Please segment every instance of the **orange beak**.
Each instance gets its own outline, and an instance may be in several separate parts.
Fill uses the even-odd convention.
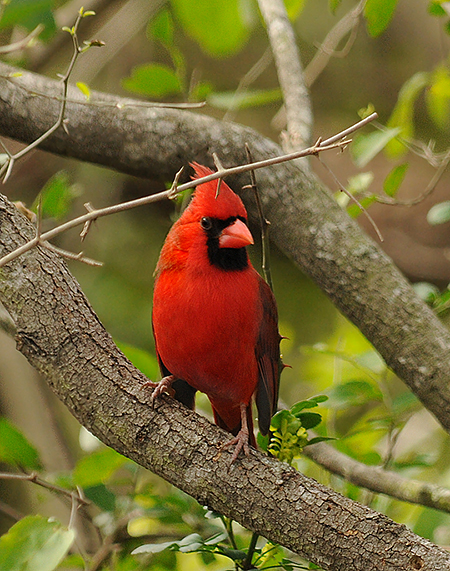
[[[219,248],[241,248],[254,243],[253,238],[246,224],[239,219],[238,219],[223,230],[219,237]]]

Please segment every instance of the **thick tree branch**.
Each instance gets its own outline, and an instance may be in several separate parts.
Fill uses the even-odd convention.
[[[259,7],[265,21],[270,42],[276,65],[280,85],[283,93],[283,97],[286,114],[288,138],[286,148],[294,150],[308,145],[310,140],[312,128],[312,114],[308,91],[304,82],[304,77],[299,54],[293,29],[289,20],[283,0],[258,0]]]
[[[429,308],[419,300],[410,286],[388,258],[340,208],[311,173],[293,165],[281,165],[259,171],[258,180],[266,216],[271,222],[271,239],[323,288],[340,310],[352,320],[373,344],[388,364],[409,386],[446,429],[450,431],[450,334]],[[211,154],[215,151],[227,166],[246,163],[244,143],[249,143],[254,159],[258,160],[282,154],[279,146],[250,129],[236,124],[224,123],[202,115],[180,110],[129,106],[133,101],[102,94],[92,93],[92,103],[88,105],[74,91],[69,91],[69,97],[79,97],[80,103],[67,103],[66,113],[69,123],[69,136],[61,128],[41,145],[49,151],[108,166],[134,175],[171,180],[181,166],[193,160],[211,165]],[[0,133],[24,141],[32,141],[54,123],[60,107],[59,100],[32,95],[33,90],[55,98],[57,82],[23,71],[22,77],[14,80],[0,78]],[[0,63],[0,74],[6,77],[16,69]],[[250,214],[256,216],[256,209],[248,194],[244,194]],[[233,182],[235,187],[250,182],[246,177]],[[109,106],[98,105],[100,99]]]
[[[222,430],[167,397],[162,397],[155,410],[149,406],[150,392],[142,386],[146,380],[118,350],[92,310],[76,282],[56,254],[38,247],[0,270],[0,297],[16,326],[18,348],[41,373],[72,412],[85,426],[107,444],[163,477],[211,508],[328,569],[338,570],[391,571],[444,571],[450,567],[450,555],[428,541],[415,535],[404,526],[396,524],[386,517],[337,494],[282,463],[270,459],[255,451],[230,467],[230,453],[225,452],[215,461],[219,444],[228,437]],[[0,256],[14,249],[34,235],[32,224],[0,194]]]

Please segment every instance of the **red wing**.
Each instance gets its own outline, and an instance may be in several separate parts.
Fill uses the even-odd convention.
[[[266,282],[261,279],[260,284],[260,294],[263,312],[258,339],[255,351],[258,364],[259,376],[256,394],[256,403],[258,411],[258,418],[260,430],[262,434],[267,434],[270,424],[271,419],[276,410],[278,398],[280,373],[282,367],[281,363],[279,346],[281,338],[278,331],[278,320],[277,309],[275,299],[270,288]]]

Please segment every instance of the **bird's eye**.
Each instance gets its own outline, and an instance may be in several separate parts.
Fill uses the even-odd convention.
[[[212,227],[212,221],[210,217],[202,217],[201,221],[201,225],[204,230],[210,230]]]

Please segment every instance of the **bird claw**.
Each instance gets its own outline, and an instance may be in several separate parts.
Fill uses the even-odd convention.
[[[149,380],[145,382],[143,386],[153,388],[153,391],[150,398],[151,404],[153,408],[155,403],[155,402],[158,397],[164,392],[169,390],[172,384],[176,379],[172,374],[163,378],[159,383],[155,383]]]
[[[221,447],[217,459],[224,449],[235,446],[230,463],[230,465],[235,462],[241,450],[243,450],[245,455],[249,456],[250,452],[249,443],[249,433],[247,429],[242,428],[234,438],[224,443]]]

